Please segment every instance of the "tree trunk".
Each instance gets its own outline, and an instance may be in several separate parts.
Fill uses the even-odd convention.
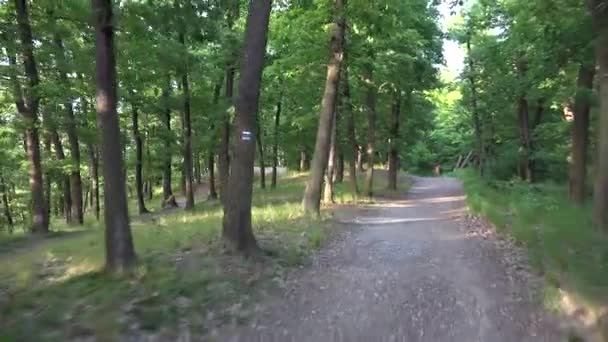
[[[189,80],[187,67],[187,63],[184,63],[182,74],[183,110],[184,134],[184,140],[183,155],[184,161],[183,166],[184,170],[185,190],[185,195],[186,199],[185,210],[194,210],[194,199],[193,176],[193,164],[192,141],[191,109],[190,90]],[[184,33],[179,33],[179,42],[185,47],[186,45],[185,37]]]
[[[253,170],[255,155],[255,135],[251,133],[255,128],[265,56],[269,20],[271,9],[271,0],[257,0],[251,2],[245,30],[244,51],[241,66],[238,99],[236,103],[235,134],[235,154],[229,178],[230,186],[227,198],[225,202],[225,210],[223,220],[223,239],[230,248],[242,252],[247,255],[256,254],[259,248],[252,230],[251,209],[253,182]]]
[[[65,174],[64,175],[62,171],[61,181],[62,181],[60,189],[61,188],[63,195],[63,212],[67,223],[70,224],[73,222],[73,213],[72,209],[73,205],[72,197],[71,184],[71,179],[70,175]],[[51,141],[54,147],[57,160],[62,161],[66,159],[62,143],[60,138],[55,128],[50,127],[51,131],[50,133],[51,137]],[[50,204],[50,188],[49,191],[49,199],[48,203]],[[48,182],[50,187],[50,176]]]
[[[302,172],[308,171],[310,168],[310,163],[307,151],[305,150],[300,151],[299,171]]]
[[[230,165],[230,123],[229,110],[223,112],[222,122],[220,132],[220,145],[218,155],[218,165],[220,192],[220,199],[225,207],[225,196],[228,192]],[[231,108],[233,105],[234,82],[235,74],[235,68],[229,65],[226,72],[226,80],[225,99]]]
[[[218,197],[216,186],[215,167],[215,153],[217,146],[212,142],[211,148],[209,149],[207,159],[208,157],[209,179],[209,189],[208,200],[216,200]],[[216,84],[214,88],[213,101],[214,109],[216,109],[219,102],[223,80],[223,78],[221,78]],[[215,131],[213,120],[210,125],[210,131],[213,132]]]
[[[471,89],[471,107],[474,127],[476,146],[476,154],[479,160],[478,165],[479,174],[483,175],[484,171],[485,155],[485,148],[483,142],[482,122],[478,108],[477,89],[475,74],[475,68],[471,53],[471,37],[469,33],[467,40],[468,66],[469,66],[468,79]]]
[[[282,102],[283,92],[281,91],[279,95],[279,98],[276,106],[274,128],[273,154],[272,178],[271,181],[271,188],[276,188],[277,184],[278,153],[279,134],[281,111],[282,113]]]
[[[90,167],[91,189],[90,193],[91,195],[91,207],[95,214],[97,221],[99,221],[100,217],[100,207],[99,184],[99,171],[98,173],[99,165],[99,161],[97,149],[93,144],[88,144],[88,150],[90,162]]]
[[[344,180],[344,175],[345,159],[344,154],[342,150],[338,144],[337,148],[338,148],[336,159],[336,168],[335,172],[334,181],[336,183],[342,183]]]
[[[258,149],[259,154],[260,176],[260,185],[261,189],[266,189],[266,181],[265,160],[263,144],[262,137],[262,128],[259,122],[259,115],[256,115],[256,138]]]
[[[571,201],[581,206],[585,200],[587,168],[587,155],[589,136],[589,128],[590,98],[593,87],[593,82],[595,71],[595,63],[590,64],[581,64],[579,69],[574,107],[574,123],[572,131],[572,149],[571,153],[572,159],[570,167],[569,188],[569,194]]]
[[[162,94],[162,119],[164,126],[164,136],[165,151],[163,161],[163,207],[177,207],[178,205],[175,199],[172,188],[172,156],[174,143],[172,138],[171,121],[170,95],[171,91],[171,77],[167,74],[164,88]]]
[[[15,98],[18,111],[25,122],[25,132],[27,148],[27,158],[29,166],[29,179],[32,204],[32,223],[31,230],[35,233],[47,233],[49,230],[49,219],[44,197],[43,172],[41,164],[40,144],[39,140],[38,123],[39,96],[36,89],[39,84],[39,79],[37,67],[33,51],[34,47],[27,4],[27,0],[15,0],[18,34],[21,45],[22,60],[27,80],[25,89],[21,89],[16,76],[14,79],[15,93]]]
[[[71,200],[72,204],[70,208],[71,212],[71,216],[75,218],[80,225],[84,224],[84,220],[82,186],[82,182],[80,170],[81,155],[80,154],[80,146],[76,126],[76,121],[73,108],[73,99],[69,97],[65,100],[66,120],[66,128],[70,151],[71,161],[70,170],[71,168],[70,176]],[[69,81],[67,75],[68,69],[65,54],[65,50],[63,42],[59,35],[55,32],[54,41],[57,51],[56,57],[59,74],[59,80],[66,89],[69,87]]]
[[[605,231],[608,231],[608,11],[601,0],[589,0],[592,12],[594,25],[594,29],[598,36],[595,44],[597,61],[599,65],[599,77],[600,91],[599,96],[600,106],[599,113],[600,121],[598,127],[599,134],[598,153],[598,160],[595,187],[594,215],[595,223]]]
[[[8,226],[8,230],[12,235],[14,223],[11,211],[11,209],[8,196],[8,190],[4,178],[0,176],[0,193],[1,193],[4,212],[5,219]]]
[[[215,153],[211,151],[208,155],[209,180],[209,189],[208,200],[216,200],[218,197],[215,181],[216,177],[215,176]]]
[[[348,74],[348,65],[345,55],[345,61],[343,71],[343,92],[342,96],[343,110],[346,116],[347,122],[347,128],[348,146],[350,147],[349,170],[349,179],[353,200],[356,201],[359,191],[357,177],[357,164],[359,160],[358,147],[356,140],[355,124],[350,92],[350,86]]]
[[[520,137],[520,142],[523,149],[523,154],[520,158],[520,177],[524,180],[530,183],[534,181],[534,174],[532,156],[532,140],[530,126],[528,101],[527,98],[527,94],[525,90],[523,90],[520,95],[518,101],[518,125]],[[517,66],[520,79],[525,79],[528,67],[526,61],[520,61]]]
[[[335,6],[334,12],[338,15],[337,19],[332,28],[332,34],[330,44],[330,59],[327,68],[327,74],[324,93],[322,102],[318,128],[310,175],[306,187],[303,200],[303,208],[306,213],[320,216],[320,204],[323,179],[327,166],[330,149],[331,134],[335,113],[335,106],[338,95],[341,66],[343,61],[345,31],[346,29],[346,21],[344,16],[345,0],[335,0],[334,6]]]
[[[114,33],[112,17],[112,0],[92,0],[93,13],[95,14],[96,42],[97,115],[101,139],[104,181],[104,213],[106,229],[106,268],[113,272],[120,272],[129,268],[134,264],[136,259],[129,221],[125,184],[120,128],[117,111],[117,93],[116,64],[114,48]]]
[[[202,177],[201,162],[200,155],[197,150],[194,154],[194,178],[196,182],[198,185],[202,184]]]
[[[357,148],[357,170],[360,172],[364,172],[366,171],[364,167],[364,156],[363,147],[358,145]]]
[[[135,184],[138,207],[139,214],[144,214],[149,212],[145,205],[144,192],[143,169],[143,142],[139,128],[139,116],[138,109],[136,105],[132,103],[131,105],[132,109],[132,128],[135,145],[136,153],[135,170]],[[132,97],[134,94],[130,92]]]
[[[400,129],[401,99],[400,91],[394,94],[394,102],[392,108],[393,119],[391,124],[389,144],[388,163],[388,190],[397,190],[398,182],[399,156],[397,148],[400,137],[399,131]]]
[[[334,112],[334,122],[331,129],[331,133],[329,153],[328,157],[326,174],[325,175],[324,190],[324,194],[323,201],[326,203],[334,203],[334,179],[336,156],[336,130],[337,132],[336,124],[338,112]]]
[[[368,113],[368,118],[367,155],[367,164],[368,166],[366,176],[365,195],[369,197],[373,197],[373,180],[374,174],[375,152],[376,119],[377,115],[376,110],[377,92],[373,78],[373,62],[371,62],[367,65],[366,76],[367,80],[366,81],[367,90],[366,101]],[[369,51],[370,60],[374,60],[373,52]]]

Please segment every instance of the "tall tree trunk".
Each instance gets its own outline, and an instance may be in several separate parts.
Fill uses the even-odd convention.
[[[188,78],[187,62],[183,65],[182,77],[183,107],[184,137],[183,136],[184,142],[183,155],[184,161],[183,166],[184,170],[185,190],[185,194],[186,200],[185,209],[190,210],[194,209],[193,169],[192,136],[190,93],[189,76]],[[185,47],[186,46],[185,33],[179,33],[179,42]]]
[[[532,156],[532,141],[530,125],[528,100],[526,91],[524,89],[519,96],[518,103],[518,125],[520,137],[520,142],[523,149],[523,154],[520,158],[520,177],[527,182],[534,182],[534,174]],[[523,61],[520,61],[517,66],[520,79],[525,79],[528,69],[527,62]]]
[[[592,13],[595,32],[598,36],[595,44],[597,61],[599,65],[599,73],[600,95],[599,93],[600,107],[599,111],[600,121],[598,127],[599,135],[597,172],[595,186],[594,217],[595,223],[605,231],[608,231],[608,10],[605,5],[605,2],[600,0],[589,0]]]
[[[357,148],[357,170],[360,172],[364,172],[366,171],[364,167],[364,154],[363,147],[358,145]]]
[[[0,193],[1,193],[4,212],[5,219],[8,226],[9,233],[13,232],[14,221],[12,216],[10,204],[8,196],[8,191],[5,180],[1,175],[0,178]]]
[[[344,173],[345,159],[344,154],[340,145],[339,143],[337,146],[336,164],[335,169],[334,183],[342,183],[344,180]]]
[[[163,207],[177,207],[178,205],[173,194],[172,183],[172,156],[174,143],[172,138],[171,121],[170,92],[171,93],[171,76],[167,74],[164,87],[162,94],[162,119],[164,126],[164,143],[166,148],[164,153],[163,164]]]
[[[215,152],[217,148],[215,144],[212,143],[207,155],[209,172],[209,189],[208,200],[217,200],[218,196],[216,185],[215,166]],[[214,109],[216,109],[219,102],[223,80],[223,77],[221,77],[214,87],[213,100]],[[211,132],[215,132],[215,128],[212,120],[210,130]]]
[[[14,0],[16,11],[18,35],[21,45],[21,56],[27,80],[25,89],[21,89],[16,76],[14,80],[15,98],[18,111],[24,120],[26,128],[25,132],[27,148],[27,158],[29,166],[29,179],[32,204],[32,223],[31,230],[35,233],[47,233],[49,229],[49,219],[44,197],[43,173],[41,162],[40,145],[38,127],[38,121],[39,97],[36,89],[40,83],[33,50],[34,48],[28,9],[26,0]]]
[[[388,162],[388,190],[397,190],[398,180],[399,158],[399,154],[397,148],[400,137],[400,125],[401,103],[402,102],[400,90],[394,94],[394,102],[392,106],[392,112],[393,116],[390,131]]]
[[[104,181],[104,213],[106,229],[106,268],[112,272],[121,272],[129,268],[134,264],[136,260],[129,220],[125,187],[125,180],[120,129],[117,111],[117,91],[116,64],[114,48],[114,31],[112,17],[112,0],[92,0],[93,13],[95,14],[96,40],[96,55],[97,109],[98,123],[101,139]]]
[[[72,104],[73,99],[68,97],[64,103],[66,114],[66,130],[67,132],[71,158],[70,173],[71,200],[72,204],[70,208],[72,216],[76,219],[78,224],[84,224],[84,220],[82,186],[82,182],[80,170],[81,155],[80,154],[80,146],[76,126],[76,120]],[[57,56],[56,56],[59,74],[59,79],[63,86],[69,88],[69,81],[67,76],[68,68],[65,55],[65,50],[63,42],[59,35],[55,32],[54,41],[57,51]]]
[[[593,87],[593,81],[595,73],[595,62],[588,64],[581,64],[579,69],[574,107],[574,123],[572,131],[572,161],[570,166],[569,189],[569,194],[571,201],[581,206],[585,200],[586,181],[587,171],[587,155],[589,136],[589,130],[590,98]]]
[[[51,215],[52,203],[52,188],[53,176],[51,170],[47,168],[44,173],[43,180],[44,185],[45,189],[44,188],[45,198],[45,206],[47,211],[47,215],[50,219]],[[45,134],[43,138],[43,145],[45,153],[49,156],[52,154],[51,147],[51,139],[50,134]],[[24,150],[27,156],[27,144],[24,140]],[[62,185],[58,182],[58,186]]]
[[[229,192],[230,158],[230,132],[231,128],[230,115],[231,110],[235,107],[234,100],[234,86],[236,71],[236,66],[239,54],[238,49],[233,46],[228,46],[233,50],[228,52],[229,56],[226,61],[225,90],[225,94],[226,102],[229,106],[227,110],[222,113],[220,132],[220,144],[218,154],[218,163],[220,199],[224,207],[226,207],[226,197]],[[240,1],[234,0],[230,0],[225,3],[227,29],[232,32],[235,21],[240,17]]]
[[[327,74],[318,127],[312,163],[311,172],[306,187],[303,200],[303,210],[309,214],[320,215],[320,204],[323,179],[327,166],[330,147],[331,133],[334,120],[335,106],[338,95],[341,67],[343,60],[345,32],[346,28],[346,20],[344,14],[346,0],[335,0],[334,5],[334,11],[337,15],[337,19],[332,28],[332,34],[330,44],[330,59],[327,68]]]
[[[216,186],[215,181],[216,183],[215,170],[215,153],[213,152],[209,152],[207,158],[208,158],[209,178],[209,189],[208,200],[216,200],[218,197]]]
[[[308,153],[305,149],[301,151],[300,150],[299,170],[300,172],[304,172],[309,170],[310,168],[310,162],[308,154]]]
[[[371,198],[373,194],[374,162],[375,164],[375,145],[376,125],[377,115],[376,111],[377,91],[374,83],[373,74],[373,62],[371,62],[367,66],[366,75],[367,80],[366,81],[367,91],[366,100],[368,116],[367,157],[367,164],[368,166],[366,176],[365,195]],[[371,61],[374,59],[374,54],[370,50],[369,55]]]
[[[471,108],[475,133],[476,149],[476,154],[478,158],[478,169],[480,174],[483,175],[484,171],[485,158],[485,149],[483,141],[483,131],[481,117],[478,109],[477,88],[475,73],[476,72],[471,52],[471,33],[467,37],[467,45],[468,63],[469,69],[467,77],[471,88]]]
[[[229,247],[248,255],[257,253],[258,249],[257,243],[252,230],[251,213],[251,208],[253,184],[253,170],[255,155],[255,136],[251,132],[256,128],[255,123],[258,107],[267,40],[268,27],[272,0],[257,0],[251,2],[245,32],[245,44],[241,67],[238,98],[236,105],[235,132],[235,153],[231,172],[229,178],[230,186],[223,219],[223,238]]]
[[[281,111],[282,113],[282,101],[283,93],[281,90],[279,97],[276,107],[275,115],[274,128],[273,154],[272,176],[271,183],[271,188],[276,188],[277,184],[278,155],[279,134]]]
[[[196,184],[202,184],[202,169],[200,155],[197,150],[194,154],[194,178],[196,182]]]
[[[220,199],[225,206],[225,197],[229,190],[228,188],[229,182],[228,182],[230,170],[230,123],[229,110],[223,112],[220,129],[220,143],[218,155],[218,166],[220,189]],[[233,66],[228,66],[226,73],[226,82],[225,97],[228,104],[232,109],[233,102],[235,70]]]
[[[259,154],[260,176],[260,185],[261,189],[266,189],[266,175],[265,158],[262,137],[262,128],[259,122],[259,114],[256,117],[256,138],[258,149]]]
[[[356,201],[359,191],[357,177],[357,165],[359,158],[358,150],[358,145],[356,141],[356,136],[354,116],[351,99],[349,78],[348,73],[348,64],[346,58],[345,60],[343,71],[343,93],[341,98],[343,103],[342,106],[344,108],[343,112],[345,113],[347,121],[347,135],[350,154],[349,163],[349,179],[353,200]]]
[[[99,171],[98,173],[99,165],[99,161],[97,149],[93,144],[88,144],[88,150],[90,162],[91,193],[91,207],[94,211],[96,219],[99,221],[100,217],[100,207],[99,184]]]
[[[144,214],[149,212],[145,205],[144,192],[143,169],[143,142],[139,128],[139,115],[137,106],[131,102],[132,112],[132,126],[133,136],[135,144],[136,153],[135,170],[135,184],[138,207],[139,214]],[[131,96],[135,95],[131,92]]]
[[[326,203],[334,203],[334,179],[336,156],[336,135],[337,127],[336,123],[337,119],[336,116],[338,115],[337,110],[334,114],[334,122],[332,126],[331,131],[330,143],[326,174],[325,173],[324,192],[323,201]]]
[[[50,157],[52,150],[54,146],[55,154],[55,159],[61,163],[64,163],[66,159],[62,141],[57,131],[56,123],[55,123],[47,109],[43,107],[42,112],[43,124],[47,131],[43,138],[43,144],[46,152]],[[72,201],[70,179],[70,175],[66,174],[61,169],[60,176],[57,182],[58,190],[62,195],[58,198],[62,199],[60,212],[63,214],[67,224],[73,224],[72,207]],[[45,203],[47,210],[47,215],[51,216],[52,200],[51,191],[54,174],[51,170],[47,170],[43,179],[46,190],[46,198]]]
[[[67,223],[70,224],[73,222],[73,214],[72,207],[73,203],[72,198],[71,183],[71,179],[70,175],[64,174],[62,172],[60,189],[61,188],[63,195],[63,212]],[[51,137],[51,141],[55,149],[56,159],[60,161],[64,161],[66,159],[62,142],[55,128],[51,127],[51,132],[50,133]],[[50,187],[50,177],[48,181]]]

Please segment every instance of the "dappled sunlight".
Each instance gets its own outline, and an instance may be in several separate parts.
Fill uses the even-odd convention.
[[[422,222],[439,221],[448,219],[444,217],[431,217],[409,218],[398,218],[376,217],[359,217],[351,219],[340,219],[336,221],[343,224],[369,225],[379,225],[402,224]]]

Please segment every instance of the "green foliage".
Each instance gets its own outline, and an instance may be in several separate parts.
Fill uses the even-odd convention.
[[[98,228],[85,232],[65,234],[33,244],[19,245],[2,239],[0,253],[0,290],[9,295],[0,299],[0,339],[5,340],[36,338],[40,340],[62,340],[79,337],[94,337],[100,339],[114,339],[137,332],[154,332],[168,338],[177,337],[180,319],[188,319],[191,328],[198,334],[207,332],[217,324],[228,321],[246,319],[252,302],[259,291],[269,286],[279,286],[286,267],[298,265],[307,260],[308,255],[323,244],[327,235],[326,223],[312,220],[303,216],[299,207],[299,198],[303,187],[304,175],[293,175],[281,180],[283,185],[275,190],[255,192],[253,214],[255,232],[269,256],[258,262],[244,260],[240,257],[226,255],[222,252],[220,236],[222,210],[217,203],[207,203],[191,213],[174,213],[143,221],[134,221],[134,238],[139,257],[139,264],[132,273],[124,276],[112,276],[103,272],[103,232]]]
[[[472,211],[486,217],[501,231],[513,237],[528,253],[531,263],[547,280],[546,286],[569,290],[580,300],[593,307],[605,302],[605,289],[608,284],[608,239],[593,227],[590,208],[586,207],[580,208],[568,202],[566,189],[562,186],[551,183],[536,184],[532,186],[518,181],[505,182],[484,180],[469,170],[458,174],[464,183],[468,204]]]

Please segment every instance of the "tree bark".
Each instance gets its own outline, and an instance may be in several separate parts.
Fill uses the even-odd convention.
[[[137,106],[133,103],[131,103],[132,111],[132,129],[136,152],[135,171],[135,183],[137,200],[138,206],[138,210],[139,214],[144,214],[149,212],[145,205],[144,192],[143,169],[143,142],[139,128],[139,115]],[[134,95],[131,91],[131,96],[135,96]]]
[[[337,132],[336,123],[337,119],[336,116],[338,115],[336,111],[334,114],[334,121],[331,128],[331,132],[329,152],[327,164],[327,168],[325,176],[323,201],[326,203],[334,203],[334,179],[336,156],[336,130]]]
[[[599,114],[600,119],[598,127],[599,135],[597,172],[595,184],[594,203],[594,220],[598,227],[601,227],[604,231],[608,231],[608,10],[602,0],[589,0],[591,10],[593,19],[594,29],[598,37],[595,42],[596,58],[599,65],[599,72],[598,76],[600,88],[599,99],[600,103]]]
[[[344,180],[344,175],[345,159],[344,154],[342,150],[338,144],[338,149],[336,159],[336,169],[334,178],[334,182],[337,183],[342,183]]]
[[[94,211],[97,222],[100,218],[100,207],[99,184],[99,161],[97,149],[93,144],[88,144],[88,150],[90,162],[91,194],[91,207]]]
[[[478,109],[477,88],[474,62],[471,53],[471,37],[469,33],[467,40],[468,66],[469,66],[468,79],[471,89],[471,107],[476,143],[476,153],[478,157],[478,169],[480,174],[483,175],[484,171],[485,155],[485,149],[483,141],[483,131],[481,117]]]
[[[273,154],[272,178],[271,179],[271,188],[276,188],[277,184],[278,155],[279,134],[281,111],[282,113],[282,101],[283,93],[281,90],[279,97],[276,107],[275,115],[274,128]]]
[[[322,102],[318,128],[312,162],[311,171],[304,194],[303,203],[303,208],[306,213],[320,216],[320,207],[321,193],[323,180],[327,165],[330,149],[331,132],[334,120],[335,106],[338,95],[341,66],[343,61],[346,20],[344,14],[345,0],[335,0],[334,5],[335,9],[336,21],[332,29],[332,34],[330,42],[330,59],[327,68],[327,73],[324,93]]]
[[[220,199],[225,207],[225,194],[227,194],[229,190],[228,188],[229,182],[228,182],[230,170],[230,124],[229,109],[223,113],[222,122],[220,132],[220,143],[218,155],[218,165],[220,192]],[[225,98],[231,109],[233,105],[233,103],[235,70],[233,66],[228,66],[226,73],[226,81]]]
[[[164,153],[163,164],[163,207],[177,207],[178,205],[173,194],[172,183],[172,160],[173,146],[174,144],[172,136],[171,119],[170,97],[171,89],[171,76],[167,74],[164,88],[162,94],[162,119],[164,126],[164,132],[163,136],[166,149]]]
[[[260,174],[260,185],[261,189],[266,189],[266,176],[265,158],[262,137],[262,128],[259,121],[259,112],[256,118],[256,138],[258,149],[259,156]]]
[[[0,193],[1,193],[4,212],[5,219],[8,226],[8,230],[11,235],[13,231],[14,221],[12,216],[10,204],[8,196],[8,190],[4,178],[0,176]]]
[[[397,148],[400,137],[400,126],[401,104],[402,100],[400,90],[394,94],[394,102],[392,106],[392,113],[393,115],[390,130],[389,149],[388,158],[388,190],[397,190],[398,180],[399,158],[399,154]]]
[[[28,8],[26,0],[15,0],[18,36],[21,44],[21,56],[27,80],[26,87],[22,90],[15,76],[15,98],[18,111],[24,120],[26,125],[25,133],[27,148],[27,158],[29,166],[29,179],[32,204],[32,220],[31,231],[35,233],[47,233],[49,229],[49,219],[44,197],[43,173],[41,162],[40,145],[38,127],[39,96],[36,89],[40,82],[33,50],[34,48]]]
[[[63,163],[66,158],[62,141],[57,130],[56,124],[46,108],[42,108],[43,125],[47,131],[43,136],[43,143],[46,154],[50,156],[52,152],[52,147],[54,147],[56,161]],[[60,194],[61,206],[59,211],[63,214],[67,224],[73,224],[72,207],[72,197],[70,175],[61,170],[60,178],[58,179],[57,186]],[[46,190],[46,201],[47,215],[51,216],[52,200],[51,191],[54,175],[51,170],[47,170],[43,179]]]
[[[71,179],[70,175],[64,174],[62,170],[61,181],[61,188],[63,195],[63,212],[67,223],[69,224],[73,223],[73,213],[72,209],[73,203],[72,198],[71,183]],[[51,141],[55,149],[55,153],[57,160],[62,161],[66,159],[62,142],[55,128],[51,127],[50,128]],[[49,178],[47,181],[50,187],[50,177],[46,177]],[[50,194],[50,188],[48,193]],[[50,204],[50,200],[47,202]]]
[[[310,162],[307,151],[305,150],[301,150],[303,151],[300,151],[299,170],[300,172],[304,172],[309,170],[310,168]]]
[[[377,113],[376,112],[377,91],[373,79],[373,61],[366,66],[366,83],[367,89],[366,102],[368,114],[368,118],[367,155],[367,163],[368,167],[366,173],[365,195],[369,197],[373,197],[373,182],[374,174],[375,152],[375,142]],[[370,60],[374,60],[373,52],[369,51]]]
[[[238,99],[236,103],[235,134],[235,154],[229,178],[230,184],[223,220],[223,238],[229,248],[242,252],[246,255],[257,254],[259,248],[252,230],[251,213],[251,208],[253,184],[253,170],[255,155],[255,135],[251,133],[255,128],[255,122],[258,109],[264,63],[270,14],[272,6],[272,0],[257,0],[251,2],[245,30],[245,43],[241,66]]]
[[[125,188],[125,176],[123,170],[123,159],[120,129],[117,111],[117,91],[116,64],[114,46],[114,31],[112,19],[112,0],[92,0],[93,12],[95,16],[96,40],[96,77],[97,87],[96,104],[99,128],[102,141],[102,153],[104,181],[104,213],[106,229],[106,268],[112,272],[121,272],[129,268],[134,264],[136,259],[130,227]]]
[[[215,166],[215,154],[216,146],[213,142],[207,156],[208,160],[209,176],[209,189],[208,200],[217,200],[218,196],[216,185]],[[223,80],[223,78],[221,78],[216,84],[214,88],[213,100],[214,110],[218,106],[219,102]],[[210,125],[210,131],[213,132],[215,131],[213,120]]]
[[[350,86],[348,74],[348,65],[345,54],[345,61],[343,71],[343,91],[342,98],[343,106],[347,121],[347,129],[348,145],[350,148],[349,169],[349,179],[353,200],[356,201],[359,191],[357,177],[357,165],[359,158],[358,150],[358,145],[356,141],[356,137],[355,124],[350,92]]]
[[[571,201],[581,206],[585,201],[587,166],[587,154],[589,138],[589,131],[590,97],[593,87],[593,81],[595,74],[595,63],[590,64],[582,64],[579,68],[574,106],[574,122],[572,132],[572,149],[571,153],[572,159],[570,167],[569,188],[569,194]]]
[[[223,112],[220,129],[220,144],[218,154],[218,163],[220,199],[225,209],[226,205],[226,197],[229,192],[230,158],[230,140],[231,122],[230,113],[235,106],[234,101],[234,86],[238,56],[235,47],[229,46],[232,50],[228,51],[229,55],[226,62],[225,89],[225,98],[228,105],[227,110]],[[227,29],[233,32],[234,23],[240,16],[240,1],[236,0],[230,0],[225,3]]]
[[[84,224],[84,220],[82,186],[82,181],[80,169],[81,158],[80,151],[80,146],[76,126],[76,120],[72,103],[73,99],[69,96],[64,103],[66,118],[66,130],[67,132],[71,158],[70,173],[71,203],[71,216],[75,218],[80,225]],[[65,50],[63,42],[59,35],[55,32],[54,41],[57,51],[57,63],[59,74],[59,80],[66,89],[70,86],[67,74],[68,70],[65,54]]]
[[[181,84],[182,82],[183,102],[184,140],[183,156],[184,160],[183,166],[184,170],[185,190],[185,195],[186,199],[185,210],[194,210],[194,199],[193,176],[193,165],[192,142],[191,108],[189,77],[188,78],[187,61],[183,67]],[[180,32],[179,37],[180,43],[186,48],[185,34]]]

